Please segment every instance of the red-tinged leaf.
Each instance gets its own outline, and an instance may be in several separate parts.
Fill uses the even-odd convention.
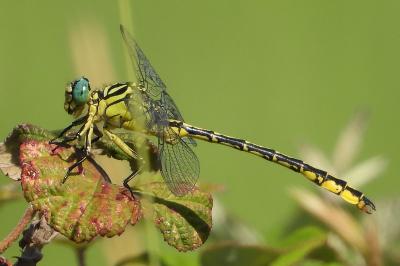
[[[95,164],[85,161],[80,168],[84,172],[71,175],[65,184],[60,184],[68,168],[76,161],[76,150],[72,148],[58,148],[53,155],[52,150],[55,146],[49,146],[48,141],[55,137],[54,133],[32,125],[17,125],[3,144],[3,154],[0,149],[0,162],[4,161],[7,165],[3,170],[7,172],[6,167],[11,167],[10,170],[18,170],[22,167],[21,182],[25,198],[40,213],[45,216],[49,224],[57,231],[76,242],[88,241],[98,235],[111,237],[122,233],[129,222],[135,224],[140,217],[143,209],[137,199],[133,199],[128,191],[121,187],[104,182]],[[161,230],[165,239],[169,244],[182,251],[192,250],[202,245],[208,237],[212,226],[211,216],[212,202],[211,195],[201,191],[197,188],[191,193],[183,197],[177,197],[172,194],[163,182],[155,182],[151,184],[141,185],[136,187],[152,199],[148,205],[153,210],[152,215],[157,227]],[[109,140],[102,138],[94,146],[92,150],[93,154],[105,154],[117,159],[128,160],[134,169],[136,162],[129,159]],[[147,143],[150,159],[150,169],[158,170],[158,154],[155,148],[151,143]],[[134,149],[133,143],[129,142],[132,138],[130,134],[120,136],[128,145]],[[18,171],[13,176],[18,177]]]
[[[19,152],[19,147],[22,142],[26,140],[43,140],[52,138],[52,133],[38,127],[28,124],[22,124],[16,126],[3,143],[0,143],[0,170],[5,175],[14,180],[20,180],[21,171],[18,158]]]
[[[152,211],[154,222],[163,235],[166,242],[180,251],[187,251],[196,249],[206,241],[209,235],[212,225],[212,198],[210,194],[196,189],[184,196],[176,196],[172,194],[164,182],[152,182],[154,183],[142,184],[140,189],[152,195],[147,198],[145,208],[149,207]]]
[[[122,233],[128,223],[135,224],[141,216],[139,201],[131,197],[130,193],[122,187],[105,182],[97,168],[86,160],[81,167],[85,171],[81,174],[75,173],[70,176],[63,185],[61,181],[68,168],[75,160],[75,149],[58,147],[53,154],[52,150],[55,146],[47,142],[33,141],[26,141],[20,147],[20,164],[22,169],[21,182],[25,198],[35,209],[45,216],[47,221],[54,229],[75,242],[89,241],[97,235],[111,237]]]

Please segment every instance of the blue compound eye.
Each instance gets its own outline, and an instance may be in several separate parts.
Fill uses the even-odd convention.
[[[87,103],[89,99],[89,93],[90,89],[89,80],[83,77],[82,78],[75,80],[72,85],[72,97],[76,104],[81,105]]]

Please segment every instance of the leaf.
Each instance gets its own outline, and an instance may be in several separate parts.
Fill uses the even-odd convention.
[[[233,243],[225,243],[223,244],[213,245],[202,252],[200,259],[202,266],[218,266],[222,265],[229,266],[241,266],[245,265],[250,266],[263,266],[270,265],[271,262],[275,260],[280,253],[279,251],[273,249],[269,249],[265,247],[256,245],[244,245]]]
[[[20,179],[21,171],[20,166],[19,168],[18,162],[15,162],[11,153],[7,151],[7,147],[6,147],[5,143],[0,143],[0,169],[3,173],[3,174],[16,181]]]
[[[22,124],[15,127],[3,143],[0,143],[0,169],[4,174],[14,180],[20,180],[21,170],[19,164],[19,147],[22,142],[28,140],[40,140],[51,139],[54,135],[50,132],[35,126],[28,124]]]
[[[131,197],[130,193],[123,187],[107,183],[101,178],[107,174],[93,160],[87,160],[77,169],[76,173],[70,175],[65,184],[60,184],[68,168],[76,161],[79,151],[71,147],[59,147],[53,152],[55,145],[49,145],[47,141],[55,137],[55,133],[30,125],[18,125],[4,143],[5,153],[13,159],[13,167],[22,167],[21,180],[24,196],[40,214],[44,215],[50,226],[68,238],[76,242],[88,241],[98,235],[111,237],[122,233],[128,223],[135,224],[141,216],[145,208],[141,208],[139,200]],[[177,197],[172,194],[163,182],[154,182],[136,187],[146,194],[148,210],[152,210],[152,218],[168,243],[181,251],[192,250],[202,245],[208,238],[212,225],[211,211],[212,207],[212,196],[208,193],[202,192],[197,188],[191,193],[183,197]],[[120,150],[106,138],[101,138],[92,150],[93,154],[105,154],[117,159],[128,160]],[[159,166],[156,147],[149,142],[144,142],[145,147],[149,152],[151,170],[157,170]],[[132,134],[120,134],[121,139],[126,140],[130,147],[134,148],[132,141]],[[135,168],[135,160],[129,160],[131,167]]]
[[[315,227],[306,227],[298,230],[293,233],[285,240],[281,244],[282,248],[289,250],[283,254],[270,265],[274,266],[293,265],[302,261],[314,250],[321,247],[326,244],[327,235],[321,230]]]
[[[326,241],[327,236],[326,233],[317,227],[311,226],[306,226],[308,227],[303,227],[293,232],[287,237],[279,242],[278,246],[284,249],[294,249],[300,246],[302,246],[306,243],[313,242],[322,242]]]
[[[69,166],[73,163],[76,152],[73,148],[58,147],[53,154],[52,149],[56,146],[40,141],[29,141],[22,143],[20,149],[20,159],[22,168],[21,181],[22,187],[26,200],[31,203],[34,209],[40,212],[54,229],[75,242],[89,241],[97,235],[111,237],[122,233],[128,223],[135,224],[140,217],[140,204],[138,200],[132,197],[126,189],[116,185],[110,184],[104,181],[98,169],[87,160],[81,165],[85,173],[71,175],[63,185],[61,181]]]
[[[0,170],[7,176],[14,180],[19,180],[21,172],[19,162],[19,147],[24,141],[33,140],[43,141],[52,139],[57,136],[60,130],[52,131],[47,130],[40,127],[29,124],[20,124],[15,127],[3,143],[0,143]],[[106,138],[101,138],[98,142],[94,143],[94,147],[92,149],[92,154],[103,154],[116,159],[129,161],[134,172],[138,168],[136,164],[136,160],[133,160],[120,149],[110,140]],[[150,159],[149,169],[154,170],[159,170],[157,147],[147,140],[145,143],[145,149],[149,154],[149,161]],[[118,133],[118,136],[133,149],[136,150],[132,141],[135,137],[135,133]],[[70,143],[74,144],[75,142]]]
[[[344,176],[348,176],[352,179],[348,181],[354,186],[358,187],[368,183],[382,174],[386,168],[388,164],[387,160],[381,156],[374,156],[356,165],[352,168],[347,171]]]
[[[163,235],[166,242],[180,251],[187,251],[196,249],[206,241],[209,235],[212,225],[212,198],[210,194],[199,190],[196,188],[191,192],[184,196],[179,197],[172,194],[164,182],[154,182],[140,185],[141,190],[152,193],[148,197],[142,198],[146,200],[145,211],[151,210],[153,220]]]
[[[291,192],[292,195],[302,208],[328,227],[334,232],[336,233],[351,246],[364,254],[367,249],[368,251],[368,245],[365,240],[363,233],[357,222],[352,216],[342,209],[326,202],[313,194],[299,189],[293,189]]]
[[[301,262],[306,261],[310,257],[314,257],[311,253],[315,251],[319,254],[317,259],[327,261],[332,260],[332,251],[327,249],[326,242],[327,236],[325,232],[316,227],[305,227],[296,231],[291,234],[277,246],[272,247],[256,245],[247,245],[232,243],[218,244],[207,248],[201,255],[201,265],[211,266],[216,265],[234,266],[239,265],[255,266],[268,265],[280,266],[287,265],[302,265]],[[325,254],[321,257],[321,250]]]
[[[343,129],[338,138],[335,149],[333,153],[333,164],[336,170],[340,173],[342,172],[350,166],[361,149],[362,143],[365,137],[365,131],[368,123],[369,114],[367,110],[363,110],[355,113],[345,128]]]

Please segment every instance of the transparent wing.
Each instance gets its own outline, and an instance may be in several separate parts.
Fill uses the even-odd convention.
[[[161,103],[164,107],[164,110],[166,114],[165,116],[169,119],[173,119],[178,120],[184,122],[184,120],[173,100],[166,92],[163,92],[161,98]],[[194,139],[190,137],[186,137],[182,139],[188,144],[195,146],[197,145]]]
[[[171,119],[178,120],[184,122],[184,120],[178,108],[166,90],[166,86],[152,66],[151,64],[133,37],[127,31],[121,24],[120,29],[132,62],[136,67],[136,71],[138,82],[145,87],[146,94],[142,99],[149,116],[148,125],[154,125],[154,123],[163,124],[164,126],[168,126],[168,120]],[[188,137],[183,139],[184,141],[194,146],[196,145],[195,139]],[[162,126],[157,128],[163,130]]]
[[[145,86],[147,92],[153,97],[157,99],[166,88],[165,84],[163,82],[150,63],[137,43],[131,35],[125,29],[121,24],[120,26],[121,33],[127,47],[128,51],[132,64],[136,66],[136,73],[138,82]]]
[[[182,196],[185,195],[193,189],[199,177],[200,170],[198,158],[188,144],[182,138],[177,138],[177,142],[173,144],[164,142],[160,147],[161,148],[160,152],[161,172],[164,179],[171,192],[178,196]],[[167,130],[166,134],[171,135],[176,134],[171,130]],[[174,135],[169,137],[174,138]]]
[[[199,176],[199,162],[197,157],[189,145],[196,145],[195,141],[189,137],[182,138],[169,128],[169,119],[178,120],[183,122],[184,120],[176,105],[166,90],[166,86],[152,66],[147,58],[133,37],[132,37],[121,24],[121,33],[127,47],[131,61],[136,67],[137,80],[144,90],[140,90],[140,100],[131,101],[130,105],[134,105],[137,115],[145,118],[147,126],[150,132],[154,132],[158,137],[159,160],[161,167],[161,173],[167,185],[173,194],[181,196],[186,194],[194,188]],[[137,103],[142,100],[142,104]]]

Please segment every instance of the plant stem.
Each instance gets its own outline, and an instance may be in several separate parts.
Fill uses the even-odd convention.
[[[76,249],[76,254],[78,262],[78,265],[81,266],[85,266],[86,264],[85,256],[86,252],[86,247],[79,247],[77,248]]]
[[[33,206],[29,206],[25,211],[25,212],[18,224],[14,228],[8,235],[7,237],[0,242],[0,254],[4,252],[19,236],[23,231],[25,228],[31,221],[35,214],[35,212],[32,207]]]

